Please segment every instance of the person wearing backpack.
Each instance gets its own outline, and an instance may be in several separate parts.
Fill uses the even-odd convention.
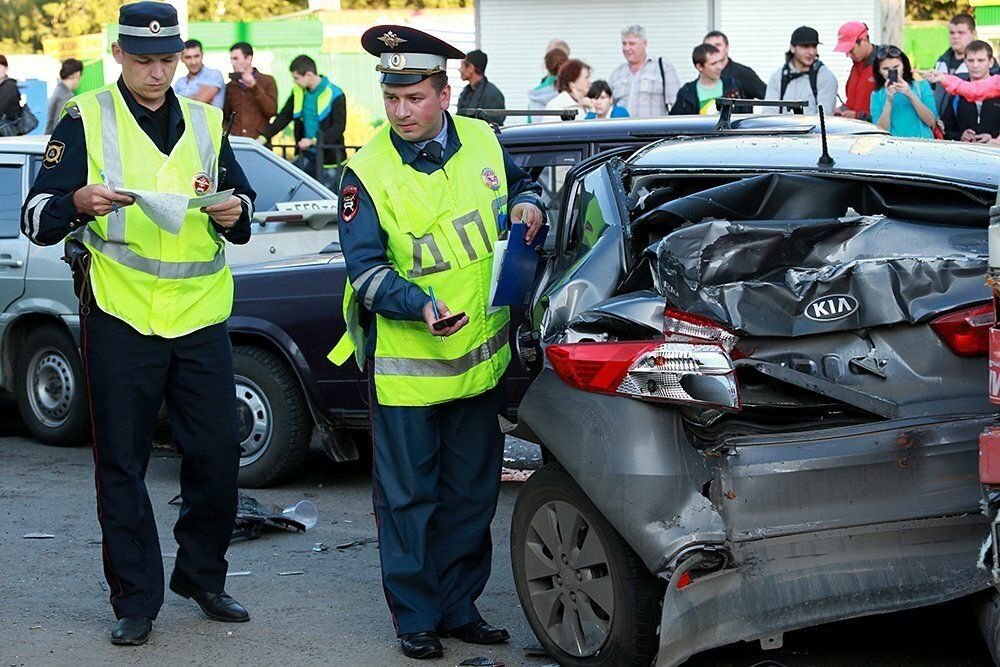
[[[638,25],[630,25],[621,31],[622,52],[626,61],[614,70],[607,80],[613,91],[614,104],[626,108],[631,117],[664,117],[673,105],[680,87],[680,82],[674,66],[667,59],[654,57],[648,54],[645,28]]]
[[[5,56],[0,53],[0,136],[13,136],[21,133],[16,130],[16,122],[21,114],[20,98],[21,94],[17,86],[16,80],[7,76],[8,62]]]
[[[765,98],[771,100],[807,101],[804,114],[817,114],[819,105],[823,106],[826,113],[832,115],[836,107],[838,82],[833,72],[818,59],[819,34],[816,30],[807,26],[801,26],[792,33],[785,63],[770,77]],[[762,107],[761,112],[765,114],[790,113],[791,109],[784,107]]]

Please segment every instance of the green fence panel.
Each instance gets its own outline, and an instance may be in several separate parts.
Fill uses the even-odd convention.
[[[942,53],[949,48],[948,29],[946,23],[939,24],[921,25],[908,25],[904,27],[902,47],[906,53],[915,69],[932,69]]]
[[[76,92],[78,94],[99,88],[105,84],[102,59],[94,59],[96,60],[85,61],[79,86]]]

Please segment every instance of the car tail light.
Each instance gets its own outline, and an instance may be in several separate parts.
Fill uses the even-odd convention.
[[[739,396],[732,362],[725,348],[718,343],[704,343],[643,341],[639,342],[610,342],[551,345],[546,350],[546,354],[556,373],[569,384],[584,391],[633,397],[639,399],[697,405],[708,405],[730,410],[739,410]]]
[[[992,304],[983,304],[946,315],[933,320],[930,325],[952,352],[961,357],[983,356],[989,352],[989,331],[995,322],[995,316]]]
[[[727,352],[731,352],[739,339],[736,334],[707,318],[695,315],[671,308],[667,308],[664,313],[663,332],[670,341],[705,342],[717,343],[722,346]]]

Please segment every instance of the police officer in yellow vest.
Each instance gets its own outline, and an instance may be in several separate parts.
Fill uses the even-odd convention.
[[[184,598],[193,598],[210,618],[233,623],[250,619],[245,609],[224,592],[227,550],[236,515],[239,444],[231,348],[226,327],[233,300],[233,281],[225,261],[224,242],[244,243],[249,240],[254,194],[222,133],[221,110],[176,96],[170,88],[183,46],[175,10],[166,3],[146,1],[120,7],[118,38],[111,51],[123,70],[119,81],[71,99],[47,146],[40,171],[22,209],[22,230],[35,244],[52,245],[70,235],[81,306],[81,344],[90,397],[99,520],[102,528],[104,569],[117,621],[110,639],[114,644],[143,644],[147,639],[165,595],[163,565],[153,511],[144,483],[158,409],[166,398],[173,436],[183,455],[180,473],[182,504],[174,533],[179,546],[169,587]],[[133,192],[154,191],[187,198],[232,188],[235,192],[220,203],[168,217],[151,215],[115,187]]]
[[[349,161],[341,184],[340,235],[349,277],[344,303],[349,332],[330,355],[338,364],[355,355],[373,377],[373,491],[384,591],[404,654],[415,659],[442,656],[441,635],[480,645],[507,641],[507,630],[487,624],[475,606],[492,570],[490,524],[496,509],[503,444],[497,417],[506,407],[504,376],[510,358],[508,309],[491,310],[488,303],[494,245],[507,217],[528,223],[531,237],[544,222],[539,188],[505,153],[491,128],[483,121],[447,114],[451,93],[445,68],[447,58],[463,59],[464,53],[427,34],[402,26],[376,26],[362,35],[362,47],[378,57],[388,125]],[[463,316],[439,330],[433,323],[452,314]]]

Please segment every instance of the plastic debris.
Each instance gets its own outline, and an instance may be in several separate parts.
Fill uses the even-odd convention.
[[[505,667],[505,662],[487,657],[477,656],[479,657],[470,658],[462,661],[459,665],[461,667],[467,666],[472,667]]]
[[[108,593],[109,589],[109,588],[107,584],[103,579],[99,579],[99,584],[102,590]]]
[[[283,572],[278,572],[277,575],[280,576],[284,576],[303,575],[305,571],[285,571]]]
[[[35,532],[33,533],[27,533],[22,536],[23,539],[53,539],[56,535],[45,533]]]
[[[312,551],[319,553],[329,551],[329,547],[321,542],[313,544]]]
[[[249,576],[252,574],[251,571],[239,571],[235,572],[229,572],[225,575],[228,577],[245,576]]]

